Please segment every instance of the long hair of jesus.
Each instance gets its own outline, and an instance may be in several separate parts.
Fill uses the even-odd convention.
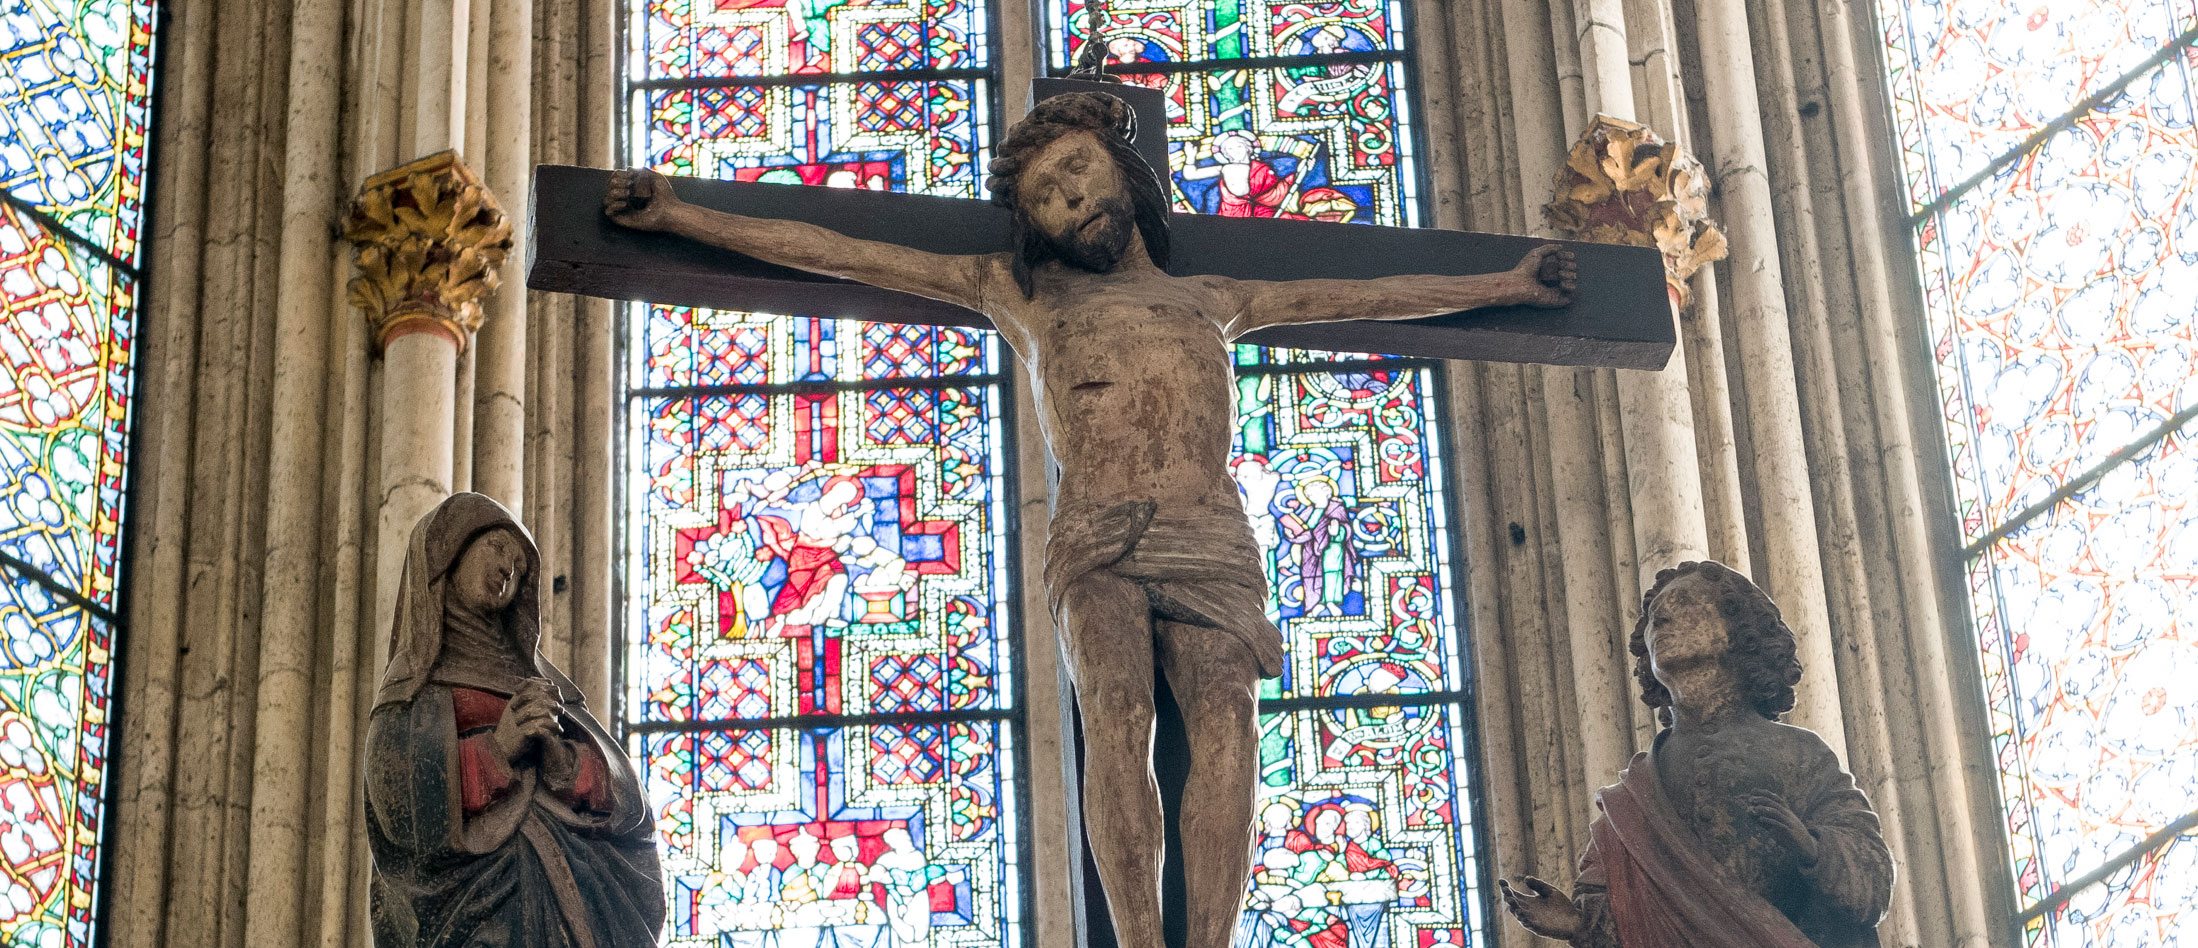
[[[1059,254],[1044,236],[1031,227],[1019,200],[1019,176],[1041,150],[1064,135],[1079,131],[1092,133],[1121,171],[1131,193],[1134,222],[1141,235],[1149,258],[1157,267],[1166,267],[1170,253],[1167,195],[1161,177],[1131,144],[1135,121],[1133,109],[1123,99],[1104,93],[1078,92],[1045,99],[1011,129],[998,148],[998,156],[989,164],[987,185],[992,203],[1012,210],[1011,239],[1014,245],[1013,276],[1027,299],[1034,293],[1031,270]]]

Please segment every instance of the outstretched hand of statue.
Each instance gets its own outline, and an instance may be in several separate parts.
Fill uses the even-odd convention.
[[[1510,880],[1498,879],[1506,909],[1529,931],[1543,937],[1567,941],[1577,934],[1586,921],[1569,896],[1542,880],[1532,876],[1521,876],[1516,887]]]
[[[1559,244],[1545,244],[1528,253],[1511,272],[1529,287],[1525,305],[1547,308],[1555,308],[1569,305],[1577,289],[1578,264],[1575,252]]]
[[[536,739],[548,740],[556,737],[560,729],[558,718],[560,706],[555,693],[530,681],[508,703],[492,734],[494,742],[507,761],[516,762]]]
[[[670,180],[649,169],[627,169],[613,173],[604,198],[604,213],[619,225],[639,230],[660,231],[670,229],[679,206],[683,204],[673,192]]]

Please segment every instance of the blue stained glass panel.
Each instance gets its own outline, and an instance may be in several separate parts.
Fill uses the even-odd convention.
[[[0,161],[0,183],[10,195],[57,217],[65,226],[125,261],[135,261],[139,243],[152,72],[154,4],[151,0],[8,0],[0,3]]]

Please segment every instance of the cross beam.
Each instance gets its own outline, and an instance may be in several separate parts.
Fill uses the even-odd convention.
[[[531,288],[661,304],[903,323],[990,327],[983,315],[954,305],[781,267],[669,235],[631,231],[611,223],[601,211],[610,171],[546,164],[536,169],[527,285]],[[1563,241],[1576,252],[1581,279],[1573,304],[1558,310],[1504,307],[1403,322],[1357,321],[1277,327],[1242,339],[1257,344],[1472,360],[1645,369],[1663,368],[1677,339],[1659,252],[1651,248]],[[1172,216],[1173,275],[1219,275],[1243,279],[1360,278],[1410,274],[1462,275],[1508,269],[1545,238],[1321,222],[1177,214]],[[743,215],[806,221],[858,238],[887,241],[941,254],[982,254],[1008,250],[1009,212],[983,201],[885,192],[675,177],[675,192],[686,202]]]

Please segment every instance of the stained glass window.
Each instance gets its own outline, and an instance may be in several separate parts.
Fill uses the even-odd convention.
[[[628,312],[627,576],[624,724],[654,803],[671,904],[668,944],[677,948],[905,948],[1022,945],[1027,857],[1019,830],[1020,723],[1006,535],[1006,458],[1012,456],[999,342],[988,332],[649,306]],[[974,0],[648,0],[636,4],[629,84],[632,160],[674,174],[975,197],[990,125],[989,9]]]
[[[1418,176],[1407,86],[1406,26],[1400,4],[1394,0],[1111,0],[1105,4],[1107,72],[1166,93],[1172,176],[1178,210],[1246,217],[1282,217],[1411,226],[1419,222]],[[1086,20],[1082,0],[1055,0],[1050,34],[1054,69],[1063,72],[1081,51]]]
[[[1475,944],[1484,924],[1469,772],[1467,687],[1455,615],[1433,365],[1413,360],[1249,348],[1238,350],[1239,419],[1233,470],[1264,548],[1273,609],[1284,631],[1288,660],[1284,676],[1267,682],[1262,695],[1261,803],[1254,875],[1237,948],[1424,948]]]
[[[150,0],[16,0],[0,8],[0,279],[7,317],[0,324],[0,941],[10,945],[92,946],[102,842],[129,419],[140,274],[138,268],[155,8]]]
[[[1237,348],[1238,422],[1233,469],[1264,550],[1274,613],[1285,633],[1288,667],[1262,694],[1262,787],[1254,875],[1237,937],[1238,948],[1430,948],[1478,943],[1484,922],[1467,739],[1469,687],[1459,645],[1433,363],[1368,354],[1242,347]],[[1269,0],[1109,0],[1105,10],[1108,72],[1166,93],[1173,189],[1177,211],[1410,226],[1419,216],[1402,5],[1381,0],[1310,3]],[[1082,50],[1086,13],[1080,0],[1055,0],[1049,35],[1054,72],[1064,72]]]
[[[2184,684],[2198,667],[2198,460],[2189,451],[2198,431],[2198,107],[2191,84],[2198,6],[2189,0],[2113,0],[2040,6],[1987,0],[1928,3],[1881,0],[1891,91],[1925,291],[1926,320],[1953,474],[1957,512],[2024,944],[2062,947],[2159,945],[2198,919],[2198,700]]]

